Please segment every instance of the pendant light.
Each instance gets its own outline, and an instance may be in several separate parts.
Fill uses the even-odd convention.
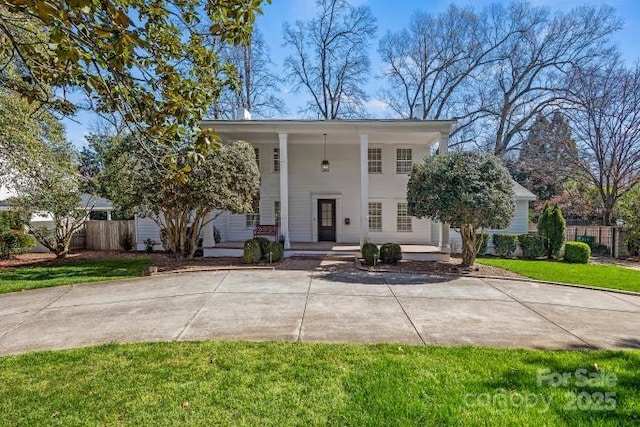
[[[328,134],[324,133],[324,155],[323,159],[321,163],[321,171],[324,172],[329,172],[330,170],[330,164],[327,158],[326,151],[326,141],[327,135]]]

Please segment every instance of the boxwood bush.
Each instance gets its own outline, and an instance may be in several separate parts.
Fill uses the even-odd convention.
[[[636,231],[634,230],[629,233],[625,240],[628,249],[631,256],[636,256],[640,255],[640,231]]]
[[[518,236],[514,234],[494,234],[492,239],[494,247],[495,252],[498,256],[502,257],[511,258],[514,254],[517,249],[518,245]]]
[[[361,249],[362,256],[364,260],[367,265],[373,265],[375,260],[379,254],[378,246],[372,243],[365,242]]]
[[[271,261],[274,262],[278,262],[282,260],[284,255],[284,249],[283,245],[279,242],[278,242],[272,241],[274,242],[270,242],[269,249],[269,250],[271,254]]]
[[[259,262],[262,257],[262,254],[259,242],[255,239],[250,239],[245,241],[243,251],[243,263],[247,263],[247,264]]]
[[[255,240],[259,245],[261,253],[261,257],[267,257],[270,250],[270,246],[271,242],[268,238],[260,236],[256,237],[252,240]]]
[[[564,252],[564,261],[571,263],[579,263],[584,264],[588,263],[591,253],[591,249],[587,243],[581,242],[570,241],[566,242]]]
[[[396,263],[402,259],[402,255],[401,248],[399,244],[389,242],[384,244],[380,247],[379,254],[381,262],[386,263],[392,264]]]
[[[545,239],[542,235],[538,234],[529,233],[527,234],[522,234],[518,236],[519,245],[522,251],[523,257],[525,259],[535,259],[546,256],[545,243]]]

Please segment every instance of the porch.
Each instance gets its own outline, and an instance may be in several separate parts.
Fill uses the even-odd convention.
[[[285,258],[291,257],[318,256],[326,256],[352,258],[361,256],[359,243],[312,242],[290,242],[290,248],[285,250]],[[418,261],[448,261],[450,257],[449,252],[443,252],[436,246],[412,244],[401,244],[403,259]],[[218,243],[213,247],[204,248],[204,257],[242,257],[244,241],[229,241]]]

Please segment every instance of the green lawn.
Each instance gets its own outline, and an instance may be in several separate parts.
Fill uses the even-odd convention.
[[[525,260],[490,258],[478,258],[476,262],[482,264],[498,267],[515,272],[527,277],[539,280],[609,288],[640,292],[640,271],[616,266],[608,266],[596,264],[571,264],[562,262],[542,260]]]
[[[25,355],[0,358],[0,425],[271,425],[337,425],[457,425],[574,425],[622,426],[640,424],[640,352],[578,351],[559,352],[468,348],[417,347],[390,345],[369,346],[290,343],[201,342],[110,345],[59,352],[30,353]],[[552,385],[547,380],[538,381],[539,369],[560,375],[567,373],[572,377],[566,384]],[[580,368],[587,375],[600,375],[595,384],[584,384],[574,375]]]
[[[64,263],[39,266],[29,266],[12,268],[0,271],[0,293],[4,293],[22,290],[67,285],[80,283],[101,281],[140,276],[143,269],[152,262],[147,258],[125,258],[123,259],[111,259],[95,261],[86,261],[74,263]]]

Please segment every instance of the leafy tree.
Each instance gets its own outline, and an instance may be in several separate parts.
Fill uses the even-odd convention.
[[[179,259],[192,259],[196,250],[198,236],[204,224],[212,219],[206,217],[213,210],[227,210],[234,213],[248,212],[252,211],[252,202],[259,189],[259,173],[252,146],[244,142],[223,143],[220,148],[207,153],[198,161],[191,161],[187,144],[169,149],[175,153],[179,153],[183,162],[190,165],[189,180],[182,182],[165,178],[161,170],[151,166],[166,154],[163,146],[157,145],[153,147],[144,148],[135,143],[135,139],[129,135],[125,137],[113,137],[106,149],[102,152],[104,168],[102,182],[117,207],[124,211],[134,212],[151,218],[158,224],[167,240],[168,249]]]
[[[294,51],[285,59],[285,67],[297,90],[304,90],[311,98],[305,111],[326,119],[357,117],[363,116],[363,105],[366,100],[364,86],[369,72],[370,64],[367,47],[376,32],[376,22],[368,5],[352,6],[345,0],[316,0],[319,14],[308,22],[298,21],[294,25],[284,24],[284,45]]]
[[[233,66],[226,64],[212,47],[217,43],[243,43],[247,41],[256,15],[260,10],[261,0],[169,0],[153,1],[105,0],[100,2],[87,0],[54,2],[42,0],[4,2],[0,7],[0,69],[10,64],[18,74],[18,78],[0,79],[1,84],[31,99],[65,114],[72,114],[79,105],[89,104],[90,108],[106,118],[124,121],[138,138],[138,144],[161,143],[170,144],[194,133],[193,153],[202,153],[215,143],[212,132],[198,131],[197,125],[225,86],[236,84],[236,74]],[[177,164],[178,154],[168,153],[162,160],[179,179],[186,180],[184,167]]]
[[[570,157],[577,150],[571,136],[571,131],[562,114],[556,110],[550,121],[542,114],[538,114],[530,129],[527,137],[523,142],[514,168],[514,177],[517,181],[530,190],[541,200],[548,200],[552,197],[562,193],[564,185],[573,174],[574,170],[570,161]]]
[[[21,214],[26,223],[28,231],[44,246],[56,254],[57,258],[64,258],[68,254],[73,235],[82,228],[89,217],[91,206],[84,206],[81,197],[82,192],[73,148],[69,142],[63,140],[55,144],[42,144],[38,153],[30,158],[27,166],[23,168],[14,176],[13,185],[16,195],[11,202]],[[33,224],[29,221],[34,215],[51,216],[54,224],[53,229]]]
[[[548,259],[558,258],[566,239],[566,224],[560,208],[557,204],[552,207],[546,204],[538,222],[538,233],[544,237],[545,241],[545,251]]]
[[[436,221],[449,224],[460,233],[462,240],[462,266],[469,267],[473,265],[481,241],[478,237],[484,229],[493,228],[497,229],[508,227],[515,213],[515,201],[512,181],[506,168],[499,159],[492,155],[469,152],[457,152],[428,158],[412,170],[408,184],[407,197],[409,214],[421,218],[426,217]]]

